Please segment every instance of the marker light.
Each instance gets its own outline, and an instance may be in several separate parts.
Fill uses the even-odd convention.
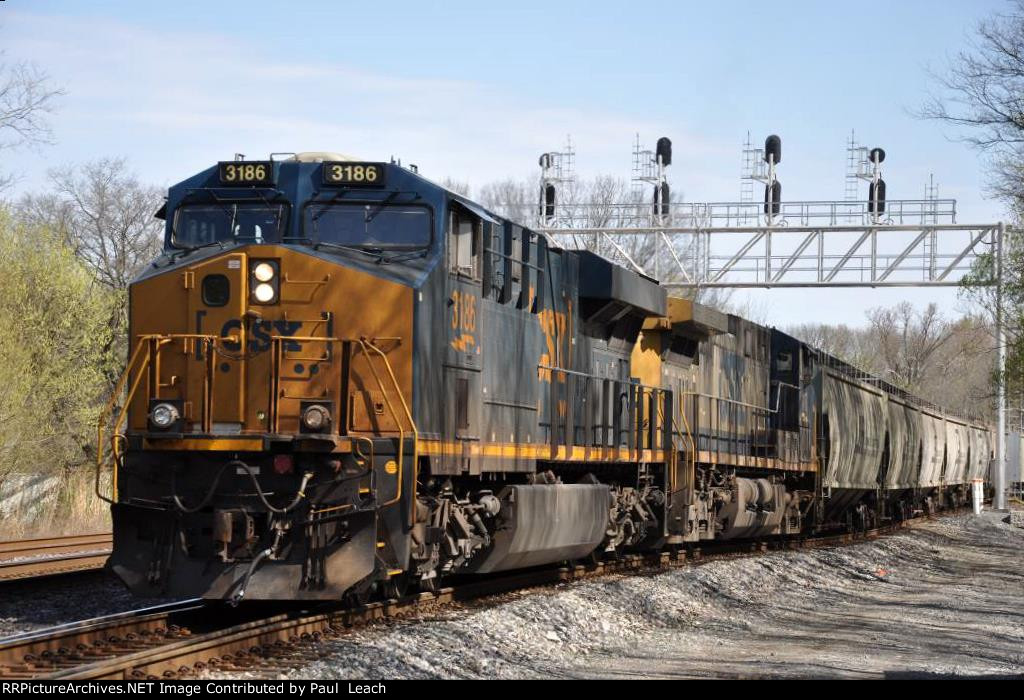
[[[273,266],[265,261],[256,265],[253,270],[254,277],[260,282],[268,282],[273,279],[275,271]]]
[[[273,465],[274,472],[280,475],[285,475],[293,472],[294,462],[292,455],[286,454],[279,454],[274,456]]]
[[[275,298],[275,291],[272,285],[264,282],[256,286],[254,290],[254,296],[257,301],[261,303],[270,303]]]

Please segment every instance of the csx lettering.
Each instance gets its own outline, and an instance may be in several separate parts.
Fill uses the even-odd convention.
[[[568,366],[567,361],[570,335],[568,326],[572,311],[571,305],[568,313],[545,309],[538,314],[538,320],[545,337],[546,352],[542,352],[538,363],[543,367],[538,369],[538,378],[542,381],[550,382],[552,373],[550,369],[544,369],[543,366],[563,368]],[[564,373],[559,373],[558,381],[564,381]]]
[[[272,320],[261,320],[252,322],[248,327],[247,334],[246,352],[259,353],[269,350],[271,346],[271,336],[295,336],[302,325],[302,321]],[[238,319],[231,319],[224,323],[220,332],[221,338],[227,338],[237,334],[242,328],[242,321]],[[241,349],[239,342],[225,340],[221,342],[225,349],[232,352],[237,352]],[[287,341],[284,345],[284,350],[292,352],[301,350],[301,344],[295,341]]]

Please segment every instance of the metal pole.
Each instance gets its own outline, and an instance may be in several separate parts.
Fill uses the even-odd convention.
[[[1003,250],[1005,224],[1000,222],[997,230],[995,271],[996,275],[996,335],[998,364],[997,395],[998,428],[997,437],[997,459],[994,482],[994,509],[999,510],[1006,510],[1005,486],[1006,470],[1006,389],[1005,384],[1006,354],[1005,333],[1003,325]]]

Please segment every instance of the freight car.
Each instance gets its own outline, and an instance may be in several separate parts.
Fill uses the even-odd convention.
[[[333,154],[308,153],[263,161],[223,161],[171,187],[160,215],[166,222],[163,253],[130,287],[130,348],[127,369],[101,425],[96,490],[111,503],[115,540],[108,567],[138,595],[200,596],[213,599],[336,600],[398,595],[411,586],[430,591],[445,578],[728,539],[861,527],[964,501],[968,480],[986,474],[992,439],[986,426],[954,417],[774,329],[667,295],[657,282],[588,251],[561,250],[549,237],[501,217],[395,163],[363,162]]]

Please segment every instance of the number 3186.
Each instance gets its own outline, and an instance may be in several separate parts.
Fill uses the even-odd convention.
[[[378,172],[376,166],[352,165],[336,165],[331,166],[330,176],[332,180],[336,182],[366,182],[370,183],[375,182],[378,178]]]
[[[263,164],[227,164],[224,168],[224,174],[223,179],[228,182],[261,181],[266,179],[266,166]]]

